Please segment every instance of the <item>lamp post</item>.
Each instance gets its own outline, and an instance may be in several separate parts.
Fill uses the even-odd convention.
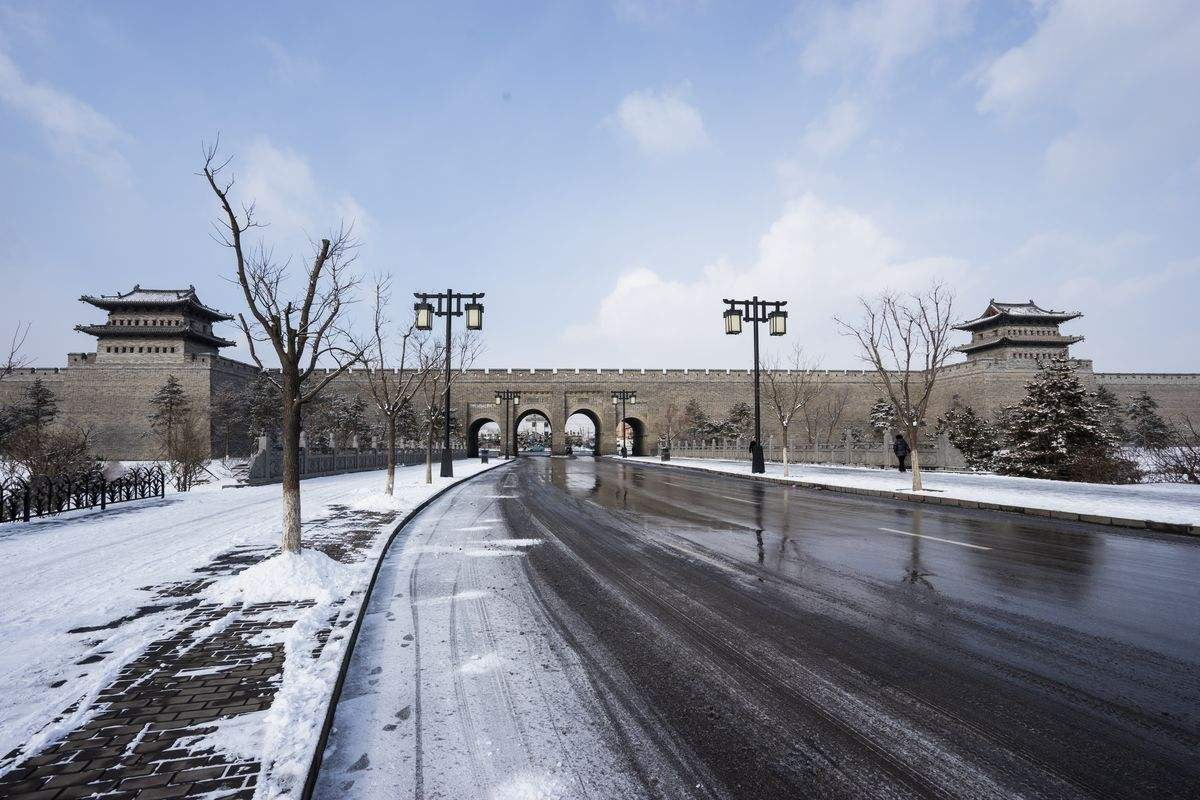
[[[505,449],[505,459],[511,459],[510,450],[515,450],[515,432],[511,430],[510,415],[510,409],[520,403],[520,393],[515,390],[497,390],[495,401],[497,405],[504,404],[505,408],[505,427],[502,442]]]
[[[414,305],[416,329],[424,331],[432,330],[433,316],[446,317],[445,341],[446,355],[445,374],[444,421],[444,439],[440,475],[444,477],[453,477],[452,456],[450,444],[451,430],[451,385],[452,333],[452,319],[456,316],[466,316],[466,327],[468,331],[481,330],[484,306],[479,301],[484,297],[484,293],[460,293],[448,290],[444,293],[413,293],[417,300]]]
[[[741,333],[743,320],[753,323],[755,441],[752,447],[752,473],[765,473],[765,466],[762,445],[760,389],[759,322],[769,323],[769,335],[774,336],[786,335],[787,312],[781,309],[788,301],[773,301],[761,300],[756,296],[749,300],[722,299],[727,306],[723,314],[726,334],[736,335]]]
[[[621,427],[626,417],[626,402],[632,404],[636,403],[636,392],[631,390],[616,390],[612,392],[612,399],[614,406],[614,413],[619,403],[620,409],[620,418],[617,423],[617,431],[621,438],[620,456],[623,458],[627,457],[627,449],[625,443],[625,438]]]

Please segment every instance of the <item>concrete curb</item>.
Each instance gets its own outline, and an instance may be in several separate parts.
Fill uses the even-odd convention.
[[[328,702],[315,749],[312,756],[301,795],[301,800],[311,800],[331,730],[349,666],[371,596],[384,560],[399,532],[413,519],[446,493],[504,465],[514,463],[516,459],[500,461],[489,467],[439,490],[406,513],[396,524],[380,552],[363,595]]]
[[[1144,529],[1200,537],[1200,526],[1186,523],[1170,523],[1151,520],[1133,519],[1002,504],[929,495],[918,495],[902,492],[836,485],[777,476],[731,473],[665,462],[637,461],[632,463],[662,468],[681,470],[709,475],[726,476],[746,480],[780,484],[822,491],[829,491],[870,497],[969,509],[980,509],[1123,528]]]

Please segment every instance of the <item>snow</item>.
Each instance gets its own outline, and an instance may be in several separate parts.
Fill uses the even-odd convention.
[[[151,644],[177,630],[187,613],[155,590],[208,577],[196,571],[233,548],[266,556],[279,545],[280,490],[278,484],[217,491],[178,493],[31,521],[0,526],[0,586],[4,587],[0,629],[5,645],[0,651],[0,755],[17,749],[31,753],[87,720],[98,693]],[[328,625],[332,604],[343,603],[343,615],[357,611],[357,602],[344,602],[350,593],[364,587],[387,536],[379,536],[374,550],[356,564],[343,565],[314,550],[269,558],[209,586],[203,592],[205,601],[236,606],[194,637],[197,642],[236,621],[244,604],[281,600],[312,600],[291,628],[270,635],[282,637],[287,656],[281,688],[258,733],[259,754],[273,753],[281,770],[304,770],[345,642],[329,642],[328,657],[317,663],[310,657],[316,628]],[[406,511],[449,484],[488,467],[475,462],[457,462],[458,478],[424,483],[424,465],[397,468],[395,497],[383,495],[383,470],[309,479],[301,484],[304,523],[337,516],[343,506]],[[294,605],[273,612],[296,620]],[[72,704],[79,708],[58,718]]]
[[[329,604],[336,598],[347,596],[355,584],[356,570],[350,565],[345,565],[316,550],[305,550],[300,553],[281,553],[248,568],[237,574],[216,582],[202,593],[206,599],[223,604],[239,603],[246,605],[271,602],[312,600],[320,604]]]
[[[582,797],[635,799],[646,795],[607,724],[617,726],[633,749],[657,756],[667,734],[653,721],[643,721],[592,684],[579,652],[561,636],[530,582],[526,562],[533,548],[547,546],[545,530],[510,525],[498,517],[502,498],[513,496],[516,477],[504,469],[453,490],[436,507],[416,518],[385,557],[353,655],[314,795],[319,800],[357,798],[364,800],[417,796],[493,800],[563,800]]]
[[[1142,484],[1120,485],[1080,483],[984,474],[922,471],[924,493],[958,499],[1064,512],[1177,524],[1200,525],[1200,486],[1184,484]],[[791,480],[804,483],[911,493],[911,474],[890,470],[834,465],[792,464],[789,469]],[[673,458],[669,464],[699,468],[717,472],[749,474],[749,461]],[[782,478],[782,464],[768,462],[766,475]],[[658,464],[659,459],[651,457],[633,457],[628,460]]]

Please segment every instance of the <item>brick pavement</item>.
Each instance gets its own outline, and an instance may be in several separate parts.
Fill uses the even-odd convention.
[[[117,627],[141,616],[175,610],[184,612],[181,624],[125,665],[114,680],[100,691],[85,722],[36,753],[24,755],[14,768],[0,776],[0,798],[31,800],[102,797],[148,799],[185,797],[252,798],[263,766],[254,759],[217,751],[202,738],[216,730],[216,724],[270,709],[283,674],[285,649],[278,636],[261,635],[290,627],[296,619],[279,619],[281,611],[301,611],[313,603],[269,603],[240,607],[201,602],[197,594],[219,577],[232,574],[277,552],[273,548],[246,547],[230,549],[197,571],[195,580],[153,587],[155,599],[133,615],[100,627]],[[389,532],[397,514],[357,511],[334,506],[330,516],[305,524],[305,543],[346,564],[363,560],[373,545]],[[353,622],[359,599],[353,596],[345,607],[335,605],[313,644],[313,657],[318,657],[331,637]],[[78,709],[64,708],[58,719],[66,719]],[[8,753],[2,763],[9,763],[20,754]],[[92,628],[73,631],[85,635]]]

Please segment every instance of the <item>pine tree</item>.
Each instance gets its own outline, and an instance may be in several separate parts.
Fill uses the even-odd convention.
[[[282,402],[279,390],[267,378],[259,377],[248,387],[245,398],[249,432],[252,437],[272,436],[279,431],[282,409]]]
[[[1124,444],[1129,441],[1130,435],[1125,423],[1123,411],[1119,400],[1115,394],[1105,387],[1101,386],[1092,397],[1092,402],[1099,418],[1111,437],[1119,444]]]
[[[1084,480],[1102,482],[1121,482],[1136,476],[1136,468],[1120,455],[1118,441],[1066,359],[1055,358],[1043,362],[1037,375],[1027,386],[1027,396],[1005,415],[1003,448],[997,452],[995,463],[997,471],[1003,474],[1066,480]]]
[[[49,425],[57,418],[59,411],[54,393],[38,378],[24,390],[25,403],[15,408],[15,423],[17,427],[31,426],[37,435],[44,433]]]
[[[731,438],[746,440],[751,440],[754,436],[754,412],[752,407],[744,401],[732,405],[725,420],[721,424],[722,434]]]
[[[1154,449],[1166,446],[1172,441],[1172,429],[1158,413],[1158,402],[1144,391],[1131,401],[1127,408],[1127,413],[1131,424],[1130,441],[1134,446],[1145,449]]]
[[[176,435],[182,426],[186,416],[190,411],[190,405],[182,386],[174,375],[170,375],[165,383],[150,400],[152,411],[150,415],[151,428],[159,435],[164,455],[171,457],[174,452]]]
[[[896,412],[892,404],[884,398],[878,398],[870,409],[869,416],[870,427],[878,433],[882,433],[886,430],[896,428]]]
[[[938,422],[937,433],[945,433],[952,445],[962,452],[968,467],[974,470],[982,470],[990,468],[997,446],[997,432],[995,427],[982,418],[969,406],[956,406],[948,411]]]
[[[704,439],[712,434],[712,425],[710,419],[697,400],[693,398],[688,400],[683,408],[680,427],[683,438],[693,440],[700,440]]]

